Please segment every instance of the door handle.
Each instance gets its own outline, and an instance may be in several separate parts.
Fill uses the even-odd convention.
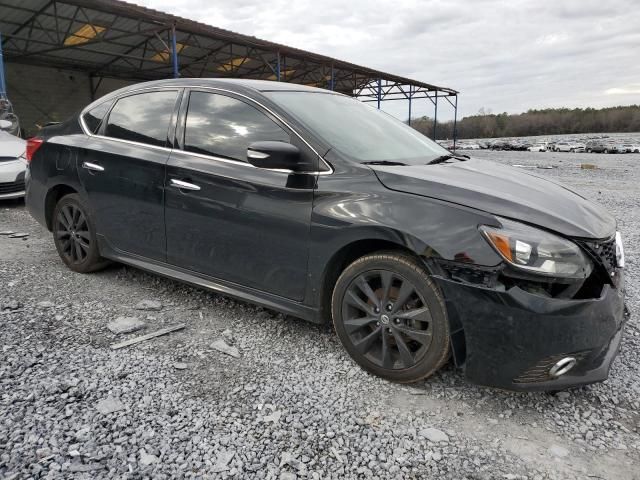
[[[91,171],[102,172],[106,169],[103,167],[97,164],[89,162],[83,162],[82,167],[86,169]]]
[[[171,179],[170,182],[170,186],[183,190],[187,190],[198,191],[201,189],[200,186],[187,182],[180,180],[175,179]]]

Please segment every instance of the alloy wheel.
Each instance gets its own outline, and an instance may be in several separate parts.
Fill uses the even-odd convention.
[[[90,252],[91,246],[91,237],[89,232],[89,228],[85,214],[78,206],[71,204],[66,204],[60,209],[56,218],[55,233],[61,245],[61,252],[70,263],[78,264],[85,261]]]
[[[411,282],[397,273],[386,270],[373,270],[362,273],[353,279],[346,290],[342,304],[342,312],[343,324],[350,341],[356,350],[374,364],[385,369],[395,370],[411,368],[423,358],[433,339],[432,319],[427,303]]]

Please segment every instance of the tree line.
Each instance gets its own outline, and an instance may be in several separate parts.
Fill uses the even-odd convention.
[[[565,134],[590,133],[640,132],[640,105],[630,105],[598,109],[590,108],[577,108],[573,109],[563,108],[529,110],[525,113],[515,114],[501,113],[497,115],[482,109],[475,115],[465,117],[457,122],[458,138],[486,138]],[[433,138],[433,119],[425,116],[420,118],[411,119],[411,126],[429,137]],[[454,121],[437,122],[437,139],[448,139],[453,138]]]

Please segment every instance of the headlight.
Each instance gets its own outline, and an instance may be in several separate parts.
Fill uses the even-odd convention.
[[[621,235],[617,230],[615,237],[616,257],[616,264],[619,268],[623,268],[625,266],[624,253],[623,245]]]
[[[482,225],[480,229],[486,239],[509,264],[519,269],[547,276],[580,279],[588,277],[592,271],[593,265],[591,261],[576,244],[568,240],[550,233],[516,222],[499,218],[502,228],[496,228]]]

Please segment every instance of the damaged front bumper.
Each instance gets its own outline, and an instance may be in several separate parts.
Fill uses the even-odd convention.
[[[516,286],[505,290],[434,276],[444,294],[452,328],[452,342],[457,342],[466,352],[461,356],[458,348],[457,358],[464,358],[464,370],[467,378],[474,383],[514,390],[556,390],[605,380],[619,348],[625,316],[623,270],[618,270],[616,285],[604,285],[599,298],[579,299],[553,298],[530,293]],[[576,365],[568,372],[556,379],[548,372],[555,363],[566,357],[576,358]]]

